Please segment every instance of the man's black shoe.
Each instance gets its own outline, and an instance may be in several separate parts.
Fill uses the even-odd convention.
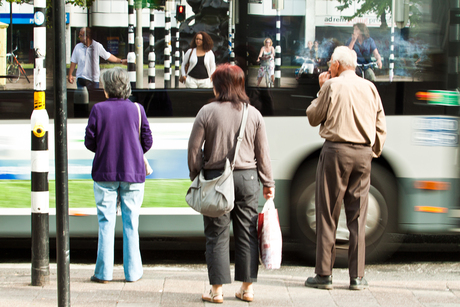
[[[368,284],[366,280],[362,277],[359,277],[355,278],[350,278],[350,284],[349,289],[352,290],[363,290],[368,288]]]
[[[314,288],[331,290],[333,289],[332,280],[332,276],[330,275],[322,277],[323,276],[317,275],[314,277],[310,277],[306,280],[305,285],[305,286]]]

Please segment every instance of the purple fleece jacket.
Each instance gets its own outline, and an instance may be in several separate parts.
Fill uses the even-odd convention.
[[[119,181],[135,183],[140,183],[145,182],[145,169],[143,159],[143,153],[147,152],[152,146],[152,135],[148,121],[143,107],[140,104],[141,116],[141,141],[139,141],[139,117],[137,108],[134,103],[126,99],[109,98],[108,100],[95,104],[92,109],[88,120],[88,124],[86,128],[85,145],[90,151],[95,152],[92,169],[92,177],[94,181]]]

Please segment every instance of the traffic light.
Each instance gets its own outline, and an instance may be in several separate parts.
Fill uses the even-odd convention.
[[[185,6],[183,5],[177,5],[176,10],[176,20],[180,22],[185,20]]]

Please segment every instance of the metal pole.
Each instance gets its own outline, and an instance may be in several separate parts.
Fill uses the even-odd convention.
[[[391,32],[391,39],[390,48],[389,67],[389,81],[392,82],[394,77],[394,41],[395,13],[395,0],[392,0],[392,13]]]
[[[281,22],[280,9],[277,9],[276,33],[276,37],[275,58],[275,82],[274,86],[276,87],[280,87],[281,81],[281,45],[280,41],[281,37],[280,32]]]
[[[249,30],[248,21],[248,10],[249,2],[242,2],[244,3],[237,2],[235,6],[235,19],[236,30],[235,32],[239,34],[235,41],[235,46],[244,47],[244,59],[246,65],[241,65],[245,73],[245,85],[248,86],[248,73],[249,69],[248,60],[249,56],[248,49],[249,51],[248,42],[248,34]]]
[[[142,1],[136,1],[136,45],[135,43],[136,51],[136,88],[143,88],[143,47],[142,24]]]
[[[34,0],[34,45],[35,55],[34,78],[34,108],[31,118],[31,127],[32,131],[31,138],[31,147],[32,151],[31,160],[31,223],[32,252],[31,259],[32,265],[31,282],[32,286],[43,286],[49,283],[49,186],[48,182],[49,166],[48,134],[49,122],[49,117],[45,107],[46,74],[43,66],[46,52],[46,20],[45,16],[46,0]]]
[[[54,47],[54,90],[55,112],[54,116],[55,152],[55,173],[56,207],[56,243],[58,303],[58,307],[70,306],[70,261],[69,238],[68,174],[67,129],[67,92],[66,88],[65,21],[65,0],[53,0],[53,26],[55,46]]]
[[[171,36],[170,32],[171,26],[171,2],[170,0],[166,0],[165,11],[165,38],[164,61],[164,88],[171,88],[171,74],[170,69],[171,61],[170,57],[171,53],[170,47],[171,49]]]
[[[14,47],[13,46],[13,8],[12,3],[14,2],[10,2],[10,26],[9,24],[10,32],[10,52],[12,53]]]
[[[134,22],[135,18],[134,11],[134,0],[128,0],[128,52],[127,56],[128,70],[129,79],[131,84],[131,88],[134,89],[136,88],[136,62],[135,64],[136,59],[134,41],[135,41],[134,28]]]
[[[176,34],[175,53],[175,88],[179,88],[179,81],[180,59],[180,34],[179,30],[180,26],[180,22],[177,21]]]
[[[228,10],[229,18],[229,22],[228,26],[229,36],[228,41],[229,39],[229,47],[230,63],[231,65],[235,65],[235,54],[233,50],[234,46],[234,24],[233,9],[233,5],[234,1],[230,0],[228,1],[229,5],[229,12]]]
[[[149,42],[150,48],[148,58],[149,62],[148,75],[148,88],[151,89],[155,89],[155,58],[154,45],[155,41],[154,34],[155,27],[154,22],[154,9],[150,9],[150,29]]]

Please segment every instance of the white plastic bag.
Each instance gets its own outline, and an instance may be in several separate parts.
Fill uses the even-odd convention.
[[[262,263],[266,269],[279,269],[281,265],[282,251],[282,237],[277,210],[275,207],[273,199],[267,200],[261,213],[259,213],[258,228],[260,258]]]

